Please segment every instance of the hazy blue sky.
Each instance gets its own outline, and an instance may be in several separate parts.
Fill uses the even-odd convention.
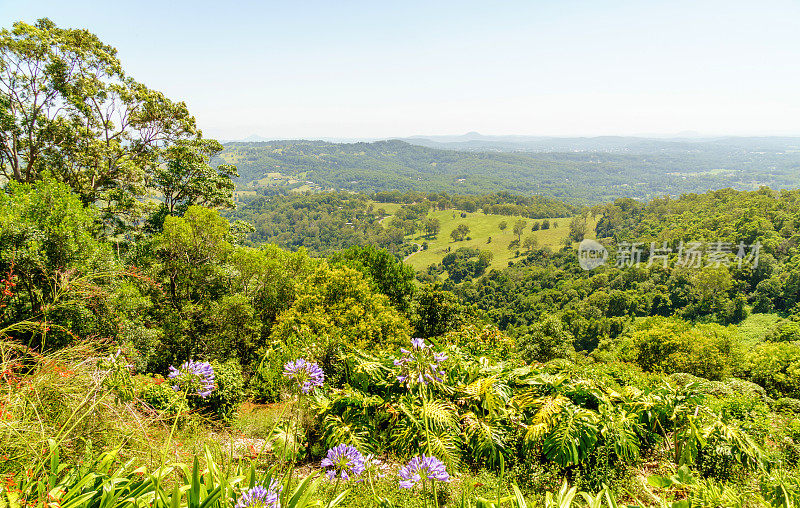
[[[32,21],[45,15],[63,26],[87,28],[118,49],[125,69],[136,79],[188,103],[207,136],[229,139],[257,134],[273,138],[317,137],[378,137],[455,133],[570,135],[669,133],[690,130],[710,134],[800,134],[800,2],[796,1],[533,1],[311,1],[249,2],[148,0],[132,2],[70,0],[48,1],[0,0],[0,22],[6,28],[15,20]]]

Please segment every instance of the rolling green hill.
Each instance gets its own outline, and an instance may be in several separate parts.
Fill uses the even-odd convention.
[[[552,219],[550,223],[558,225],[545,230],[530,231],[532,224],[537,221],[518,216],[476,213],[467,213],[467,218],[462,218],[459,211],[447,210],[429,212],[428,217],[438,218],[441,225],[441,232],[435,237],[428,237],[422,234],[413,235],[412,240],[419,244],[428,242],[428,249],[420,250],[406,258],[405,262],[417,270],[422,270],[433,264],[440,263],[445,255],[461,247],[473,248],[493,253],[490,268],[501,269],[507,267],[509,262],[517,258],[516,253],[527,251],[524,247],[514,247],[509,250],[509,244],[517,239],[512,230],[515,221],[524,220],[528,223],[521,238],[532,237],[536,239],[538,247],[548,247],[552,250],[557,250],[563,246],[569,232],[570,217]],[[460,224],[464,224],[470,229],[469,238],[462,241],[454,241],[450,236],[450,232]],[[506,230],[500,229],[500,222],[507,222]],[[589,229],[593,234],[594,222],[590,222]]]

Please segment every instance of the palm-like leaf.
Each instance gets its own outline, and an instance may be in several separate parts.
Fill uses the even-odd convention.
[[[556,395],[537,399],[531,402],[531,405],[538,405],[539,409],[528,426],[525,438],[528,442],[540,440],[553,429],[557,422],[559,416],[562,412],[570,403],[569,399],[561,395]]]
[[[547,457],[563,466],[579,463],[595,445],[598,439],[598,418],[597,413],[570,404],[565,406],[557,425],[549,435],[544,439],[543,450]]]
[[[423,417],[427,416],[429,423],[429,428],[427,432],[430,438],[431,453],[450,465],[456,465],[460,463],[460,427],[455,407],[448,402],[437,400],[429,400],[422,404],[409,396],[405,396],[398,405],[401,416],[398,421],[396,429],[393,433],[393,447],[404,453],[415,451],[427,453],[425,421]]]
[[[480,417],[471,412],[462,415],[462,420],[464,428],[464,432],[473,460],[477,461],[482,458],[487,459],[493,464],[499,459],[499,455],[506,451],[506,439],[508,432],[507,428],[503,426],[501,421],[497,420],[489,420]]]
[[[608,405],[601,408],[601,433],[606,443],[611,444],[617,456],[625,460],[634,460],[638,459],[640,450],[639,439],[639,435],[641,431],[641,425],[637,414],[627,412],[619,406],[612,406]]]
[[[488,413],[491,417],[496,417],[506,409],[511,395],[511,390],[509,386],[499,381],[499,373],[488,377],[481,377],[475,380],[464,388],[462,400],[463,402],[472,406],[478,406],[482,411]]]
[[[353,446],[363,453],[370,453],[375,451],[375,447],[373,442],[370,438],[370,423],[364,421],[362,416],[348,410],[341,415],[330,414],[326,416],[323,424],[325,445],[329,448],[341,444],[347,444]]]

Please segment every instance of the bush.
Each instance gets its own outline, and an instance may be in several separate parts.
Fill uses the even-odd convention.
[[[743,468],[737,459],[730,446],[720,440],[713,439],[708,441],[706,446],[702,447],[698,455],[696,466],[703,477],[708,477],[727,482],[736,480],[740,478],[744,472]]]
[[[226,423],[230,423],[244,399],[244,381],[241,367],[236,359],[230,359],[223,363],[216,361],[211,362],[215,375],[215,389],[207,400],[200,400],[204,409],[211,412],[218,418]]]
[[[283,369],[282,357],[279,352],[270,350],[263,355],[263,359],[249,380],[248,385],[249,396],[257,401],[270,403],[278,401],[280,398],[282,389],[285,385],[285,381],[282,375],[282,367]]]
[[[279,315],[272,329],[271,337],[272,343],[280,345],[282,362],[302,357],[309,361],[319,363],[330,383],[334,385],[341,383],[345,374],[341,353],[350,348],[362,349],[370,352],[395,348],[408,343],[410,327],[406,317],[393,306],[388,297],[373,291],[362,273],[346,267],[331,268],[324,263],[298,286],[296,299],[290,308]]]
[[[670,374],[669,378],[679,386],[684,387],[691,383],[695,383],[695,389],[705,395],[712,395],[718,397],[726,397],[731,396],[735,393],[722,382],[714,382],[683,372],[678,372]]]
[[[771,332],[766,338],[772,342],[787,342],[800,341],[800,323],[792,321],[789,321],[784,323]]]
[[[724,381],[724,385],[736,393],[745,396],[762,400],[766,398],[767,394],[764,388],[755,383],[736,378],[730,378]]]
[[[524,488],[539,491],[556,491],[562,485],[565,472],[563,467],[553,462],[542,463],[534,459],[534,454],[521,454],[522,458],[517,460],[509,469],[508,473],[515,483]]]
[[[579,467],[575,480],[575,484],[579,489],[595,492],[607,487],[612,491],[618,491],[631,477],[632,470],[631,465],[620,459],[615,454],[611,445],[605,444],[596,447],[589,453],[586,459]]]
[[[141,393],[141,399],[148,405],[159,413],[162,417],[173,417],[179,413],[185,414],[190,410],[186,399],[184,395],[173,390],[169,382],[162,379],[156,378],[154,382],[146,386]]]
[[[642,324],[631,336],[631,359],[646,371],[667,373],[684,372],[710,380],[721,380],[729,375],[734,361],[736,337],[734,330],[715,324],[703,324],[694,326],[680,319],[655,317],[644,320]]]
[[[800,343],[792,342],[764,342],[751,349],[741,367],[742,376],[765,388],[769,395],[775,397],[787,397],[800,398]]]
[[[454,345],[474,356],[484,356],[498,360],[509,360],[513,358],[512,353],[516,350],[514,339],[505,334],[494,325],[490,324],[479,325],[470,324],[463,326],[456,330],[452,330],[446,333],[440,343],[444,345]]]
[[[518,338],[518,346],[521,357],[527,362],[540,362],[544,363],[557,358],[570,359],[574,357],[575,353],[573,346],[574,337],[569,331],[565,330],[561,320],[554,316],[547,316],[537,323],[533,325],[523,334]]]
[[[783,460],[788,464],[796,466],[800,461],[800,420],[793,417],[787,417],[785,423],[780,429],[778,435],[773,437],[778,443],[778,449]],[[796,402],[800,402],[795,399],[788,399]]]
[[[789,413],[793,413],[800,416],[800,400],[795,398],[781,397],[776,400],[772,408],[777,412]]]

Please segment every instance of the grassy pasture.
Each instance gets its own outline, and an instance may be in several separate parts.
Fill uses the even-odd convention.
[[[422,234],[412,235],[409,239],[419,244],[427,241],[429,246],[427,250],[421,250],[407,258],[406,262],[417,270],[423,269],[431,264],[438,263],[447,253],[448,246],[452,251],[462,247],[469,247],[490,251],[493,255],[491,268],[499,269],[508,266],[508,262],[514,259],[517,249],[521,253],[526,250],[522,247],[507,248],[516,237],[513,232],[513,226],[520,219],[527,221],[527,226],[521,237],[523,241],[527,237],[532,236],[537,240],[539,247],[547,247],[556,250],[563,246],[564,239],[568,236],[571,217],[566,217],[550,219],[551,229],[532,231],[531,227],[535,221],[541,223],[543,219],[532,219],[516,216],[485,214],[481,212],[467,213],[465,218],[461,217],[461,211],[455,210],[431,211],[427,216],[439,219],[442,229],[436,238],[429,238]],[[470,240],[454,242],[449,233],[460,224],[466,224],[470,229],[468,236]],[[590,218],[588,226],[590,233],[586,235],[592,238],[595,221]],[[500,230],[500,224],[503,220],[508,224],[505,230]]]

